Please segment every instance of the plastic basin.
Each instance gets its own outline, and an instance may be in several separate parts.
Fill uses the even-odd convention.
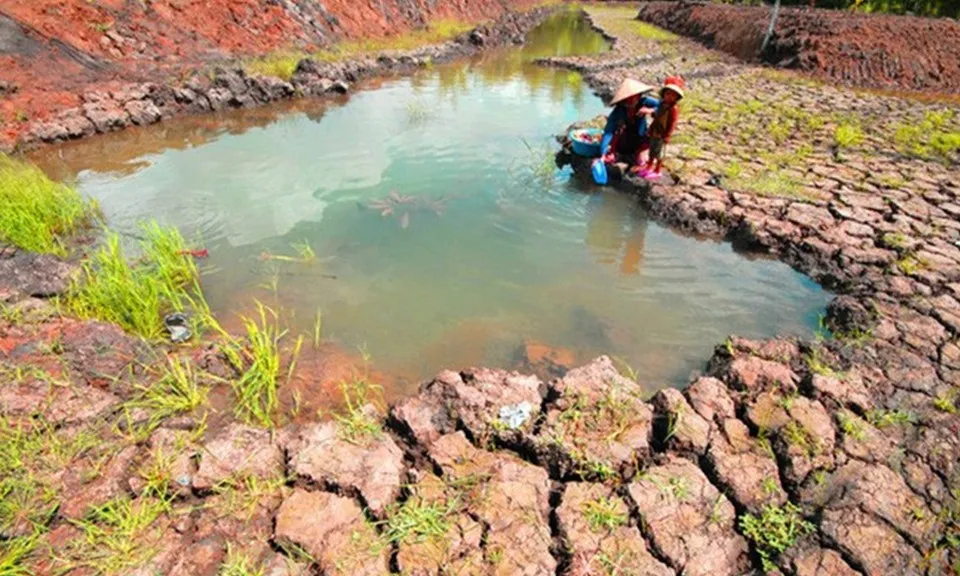
[[[572,148],[575,154],[586,157],[599,157],[601,154],[601,146],[599,141],[595,143],[586,141],[585,136],[593,136],[602,137],[603,131],[599,129],[592,128],[588,129],[581,129],[573,130],[569,133],[569,137],[572,143]]]

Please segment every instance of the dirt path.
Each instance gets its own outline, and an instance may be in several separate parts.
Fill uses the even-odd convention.
[[[754,70],[674,39],[651,40],[626,9],[589,9],[596,25],[619,39],[615,52],[598,59],[554,62],[584,70],[593,87],[607,95],[626,73],[651,82],[681,71],[690,87],[676,142],[668,152],[676,183],[623,182],[657,217],[685,231],[732,239],[745,248],[770,253],[838,290],[825,321],[836,337],[811,342],[730,340],[719,344],[703,376],[686,388],[642,397],[643,374],[622,375],[605,357],[547,384],[531,376],[486,369],[442,372],[417,395],[383,411],[357,405],[339,418],[269,431],[231,421],[228,407],[214,414],[205,401],[171,410],[164,404],[144,404],[148,390],[169,384],[160,359],[111,326],[59,319],[41,298],[61,291],[66,269],[8,249],[0,260],[6,295],[0,318],[0,359],[3,363],[0,477],[11,491],[0,510],[6,555],[22,545],[29,573],[220,574],[379,574],[613,574],[733,576],[766,571],[800,575],[954,574],[960,535],[960,417],[958,413],[960,235],[957,157],[928,160],[904,156],[893,136],[922,121],[956,132],[959,118],[930,107],[819,86]],[[193,352],[198,390],[209,390],[221,378],[237,378],[214,349]],[[939,153],[928,132],[902,142],[915,154]],[[719,173],[721,186],[706,184]]]

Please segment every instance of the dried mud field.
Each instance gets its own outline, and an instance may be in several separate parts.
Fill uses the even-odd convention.
[[[597,93],[607,98],[626,74],[651,83],[680,72],[689,84],[676,139],[668,150],[668,179],[654,185],[625,176],[616,186],[636,194],[654,217],[687,233],[731,241],[742,250],[783,260],[840,294],[828,307],[822,337],[811,341],[727,339],[686,387],[645,395],[641,375],[602,357],[550,381],[496,369],[468,368],[441,372],[414,396],[385,407],[368,391],[361,361],[342,410],[322,420],[284,417],[270,427],[237,417],[218,390],[245,375],[216,343],[182,352],[144,344],[112,324],[61,317],[56,297],[66,291],[75,264],[6,247],[0,257],[0,494],[0,568],[11,574],[461,574],[818,575],[954,575],[960,567],[960,346],[960,171],[955,140],[960,120],[956,107],[851,91],[753,67],[636,22],[636,8],[586,6],[594,25],[617,43],[604,56],[544,61],[581,72]],[[590,167],[564,150],[557,159],[581,172]]]

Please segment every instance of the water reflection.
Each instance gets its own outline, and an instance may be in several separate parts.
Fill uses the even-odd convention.
[[[613,264],[619,262],[619,270],[622,275],[626,276],[639,274],[642,263],[648,219],[640,209],[635,198],[612,191],[607,190],[592,195],[588,208],[585,242],[591,249],[598,264]]]
[[[150,166],[149,156],[170,150],[183,150],[202,146],[218,139],[225,134],[240,135],[256,128],[263,128],[279,122],[297,121],[299,113],[311,121],[320,122],[329,108],[342,105],[346,100],[342,97],[329,100],[304,99],[289,101],[252,109],[235,110],[222,113],[182,116],[148,127],[131,127],[121,132],[110,133],[79,141],[66,143],[56,147],[45,147],[31,153],[29,158],[53,177],[60,180],[73,180],[82,171],[110,174],[116,177],[128,176]]]

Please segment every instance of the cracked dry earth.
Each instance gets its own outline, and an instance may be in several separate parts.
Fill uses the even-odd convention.
[[[5,383],[0,389],[5,477],[32,487],[3,502],[0,527],[6,540],[42,527],[27,560],[31,574],[219,574],[538,574],[737,575],[770,572],[802,576],[955,574],[960,558],[960,419],[957,401],[960,317],[960,236],[957,157],[941,156],[932,142],[897,143],[898,121],[939,121],[937,130],[957,130],[957,120],[934,106],[834,90],[756,71],[673,40],[654,42],[634,34],[631,10],[589,8],[594,24],[619,40],[614,51],[602,58],[552,62],[580,69],[599,93],[608,95],[625,73],[654,81],[675,70],[687,76],[690,91],[676,141],[668,151],[673,182],[655,186],[624,180],[656,217],[691,233],[734,240],[740,246],[779,257],[839,292],[823,321],[834,336],[813,341],[731,339],[721,344],[689,387],[649,393],[658,383],[623,376],[605,356],[554,381],[491,369],[441,372],[415,395],[379,414],[372,406],[349,417],[268,431],[227,420],[211,427],[201,415],[156,418],[138,406],[143,387],[155,382],[152,354],[113,326],[57,318],[43,298],[62,292],[66,269],[8,249],[0,260],[0,278],[8,279],[0,341]],[[787,550],[764,564],[743,520],[792,503],[810,525]],[[203,387],[217,386],[206,374],[232,377],[214,350],[194,351]],[[502,409],[527,403],[531,414],[516,429],[501,418]],[[836,127],[855,124],[859,138],[836,147]]]

